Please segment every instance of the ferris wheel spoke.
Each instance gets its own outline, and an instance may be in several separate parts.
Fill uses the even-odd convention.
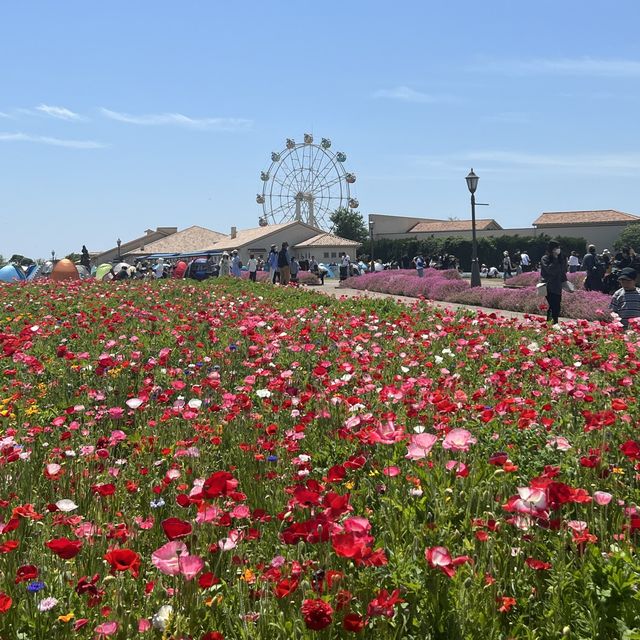
[[[277,182],[286,189],[295,188],[299,191],[301,190],[301,185],[297,174],[298,172],[293,163],[290,166],[284,158],[283,160],[273,176],[273,180]],[[277,179],[278,175],[284,172],[284,182]]]
[[[318,184],[316,188],[312,193],[316,193],[324,189],[327,189],[341,182],[342,177],[338,176],[328,181]]]
[[[340,174],[338,168],[332,158],[329,156],[319,168],[315,175],[313,187],[317,184],[322,184],[325,179],[335,171],[340,180]]]

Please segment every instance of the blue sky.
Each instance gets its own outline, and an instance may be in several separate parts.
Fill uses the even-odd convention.
[[[301,139],[304,131],[327,137],[348,156],[346,167],[357,174],[356,192],[363,215],[371,212],[432,217],[469,217],[469,201],[464,178],[471,166],[480,177],[478,200],[492,204],[479,212],[507,227],[529,226],[541,211],[610,208],[640,214],[637,185],[640,172],[640,40],[637,36],[640,6],[636,0],[609,2],[584,1],[394,2],[361,1],[271,2],[64,1],[43,3],[26,0],[0,4],[0,251],[5,257],[15,252],[37,257],[78,251],[83,243],[92,251],[113,247],[118,236],[125,240],[160,225],[184,227],[196,224],[226,232],[230,226],[255,227],[260,210],[254,199],[271,152],[282,148],[286,137]]]

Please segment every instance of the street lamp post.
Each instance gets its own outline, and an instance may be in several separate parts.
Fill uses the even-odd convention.
[[[371,268],[372,273],[374,270],[374,258],[373,254],[374,240],[374,235],[373,235],[375,223],[371,220],[369,220],[369,229],[370,251],[370,257],[369,255],[370,260]]]
[[[120,238],[117,239],[118,255],[118,259],[120,262],[121,258],[121,245],[122,243]]]
[[[51,253],[52,258],[52,262],[55,262],[55,250],[52,250]]]
[[[481,285],[480,271],[478,261],[476,229],[475,206],[476,206],[475,195],[479,178],[471,169],[470,173],[465,177],[471,196],[472,226],[472,248],[471,271],[470,287],[480,287]]]

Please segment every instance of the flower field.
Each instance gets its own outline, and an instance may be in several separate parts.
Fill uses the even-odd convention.
[[[539,279],[539,273],[526,273],[507,280],[508,284],[523,288],[507,288],[487,286],[471,288],[468,280],[461,278],[457,271],[441,271],[426,268],[423,279],[417,276],[415,270],[392,270],[372,273],[346,279],[342,285],[346,287],[412,297],[422,297],[434,300],[540,315],[546,315],[547,304],[545,299],[536,296],[535,286]],[[596,292],[583,290],[584,273],[568,274],[568,279],[576,285],[576,291],[572,294],[565,294],[562,298],[561,316],[567,318],[593,320],[606,320],[611,318],[608,309],[611,296]]]
[[[195,283],[168,281],[148,282],[7,285],[0,288],[0,639],[81,638],[206,640],[364,637],[377,639],[640,638],[640,508],[640,448],[638,392],[640,338],[614,324],[564,323],[551,330],[541,319],[502,319],[492,315],[452,314],[419,304],[412,309],[389,301],[335,300],[316,293],[243,281]]]

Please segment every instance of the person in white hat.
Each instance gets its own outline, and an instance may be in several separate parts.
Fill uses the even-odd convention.
[[[241,277],[241,266],[242,264],[237,250],[233,249],[231,257],[231,275],[235,277]]]
[[[219,266],[220,267],[219,272],[219,276],[221,277],[225,276],[229,276],[230,272],[230,263],[229,254],[225,251],[222,255]]]

